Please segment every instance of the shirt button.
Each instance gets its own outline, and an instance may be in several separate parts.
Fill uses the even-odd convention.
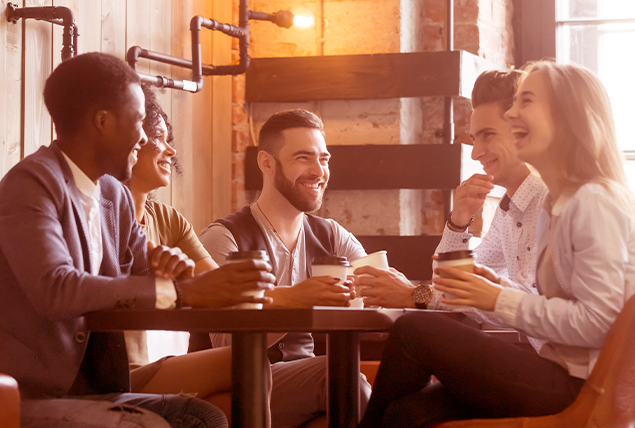
[[[468,241],[467,237],[466,239],[465,237],[462,241],[463,243],[467,243]]]
[[[521,222],[517,222],[516,226],[517,224],[517,227],[522,227],[522,223]]]
[[[284,349],[284,344],[283,342],[279,342],[278,345],[279,349]]]
[[[75,336],[75,339],[77,343],[84,343],[86,339],[86,335],[84,332],[80,331],[81,332],[77,332]]]

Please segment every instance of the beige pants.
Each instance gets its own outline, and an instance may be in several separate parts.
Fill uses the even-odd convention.
[[[272,428],[296,428],[315,417],[325,413],[327,404],[326,363],[326,356],[317,356],[286,362],[279,362],[272,365],[273,384],[271,402]],[[360,416],[364,413],[371,392],[371,388],[364,375],[360,373],[359,379],[360,391]]]

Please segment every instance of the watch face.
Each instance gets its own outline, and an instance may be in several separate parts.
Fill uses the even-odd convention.
[[[423,304],[427,303],[431,300],[432,296],[432,287],[428,285],[420,285],[413,291],[413,296],[415,303],[419,303]]]

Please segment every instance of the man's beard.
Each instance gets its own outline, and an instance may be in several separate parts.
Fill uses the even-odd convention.
[[[275,158],[276,162],[276,169],[274,177],[274,186],[289,202],[293,207],[302,212],[312,212],[320,208],[322,202],[324,191],[326,187],[326,183],[321,187],[321,191],[317,198],[311,199],[304,195],[298,187],[301,185],[297,185],[286,178],[282,170],[282,166],[279,160]],[[297,180],[316,180],[318,177],[301,177]]]

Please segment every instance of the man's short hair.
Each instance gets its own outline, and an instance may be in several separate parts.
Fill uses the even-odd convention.
[[[262,127],[259,134],[259,141],[258,150],[267,152],[277,157],[282,145],[281,136],[283,130],[295,128],[305,128],[318,129],[324,136],[324,128],[323,123],[319,117],[313,113],[303,109],[296,109],[279,112],[271,116]]]
[[[53,72],[46,81],[44,92],[44,101],[53,121],[56,131],[60,135],[72,135],[79,129],[81,120],[87,112],[94,108],[108,110],[117,114],[121,105],[127,102],[129,86],[134,83],[141,83],[138,75],[123,61],[112,55],[96,52],[91,52],[74,57],[61,63]]]
[[[481,105],[492,103],[494,102],[499,104],[504,112],[511,108],[515,94],[525,73],[519,70],[502,71],[494,70],[489,70],[480,74],[476,80],[473,88],[471,101],[473,109]]]

